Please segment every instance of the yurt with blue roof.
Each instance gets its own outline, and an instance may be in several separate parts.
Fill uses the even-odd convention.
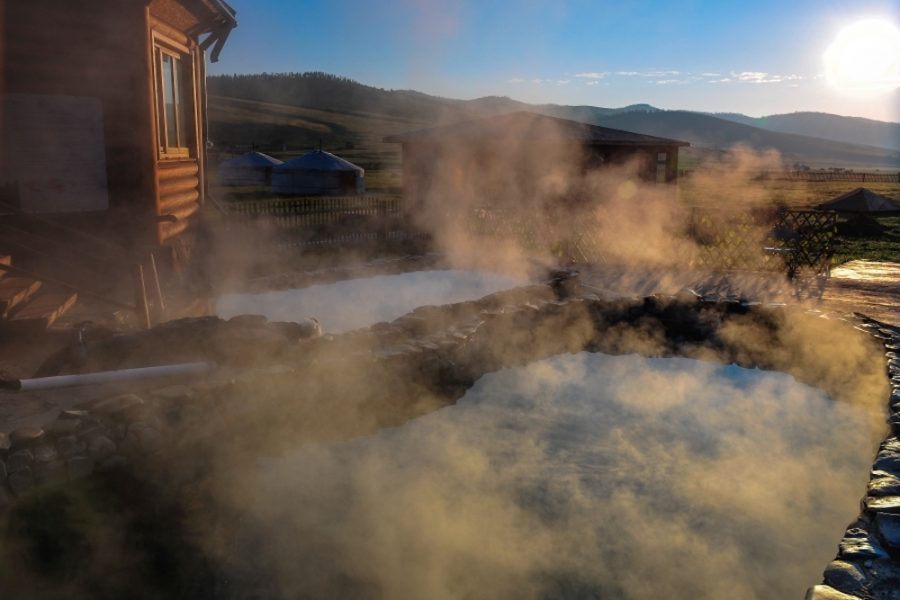
[[[365,193],[364,169],[344,159],[323,150],[314,150],[275,167],[272,174],[272,192],[281,195],[349,195]]]
[[[282,161],[260,152],[253,151],[226,160],[220,163],[218,168],[217,179],[221,185],[232,186],[266,186],[270,184],[274,166],[282,165]]]

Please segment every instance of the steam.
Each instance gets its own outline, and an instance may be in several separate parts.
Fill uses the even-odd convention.
[[[769,224],[748,220],[748,213],[772,206],[772,191],[754,177],[762,170],[778,170],[782,160],[776,151],[759,152],[739,146],[709,158],[681,188],[646,180],[656,166],[656,154],[629,153],[601,157],[547,118],[503,121],[513,125],[491,140],[450,135],[422,151],[416,144],[406,147],[404,158],[414,176],[424,170],[428,174],[407,182],[411,215],[418,227],[431,233],[439,250],[448,254],[450,264],[524,274],[536,260],[548,266],[570,261],[598,265],[634,279],[652,272],[686,272],[703,266],[699,258],[703,251],[692,233],[692,211],[698,207],[727,210],[716,218],[719,233],[729,228],[756,228],[746,236],[759,241],[742,249],[752,269],[772,261],[764,249]],[[781,278],[752,276],[735,279],[729,292],[754,297],[786,297],[789,291]],[[667,278],[656,277],[663,286]]]
[[[433,413],[405,426],[346,443],[307,447],[262,463],[253,498],[232,558],[237,569],[274,597],[450,598],[469,597],[519,597],[721,598],[800,597],[831,557],[844,526],[855,517],[876,434],[864,408],[834,401],[787,376],[685,360],[579,354],[560,357],[483,377],[457,406]]]
[[[224,318],[250,313],[263,314],[274,321],[297,321],[314,316],[321,322],[324,332],[339,333],[385,321],[392,321],[420,306],[451,303],[477,299],[497,291],[521,285],[523,281],[506,275],[455,270],[435,270],[351,280],[293,290],[276,291],[259,294],[227,294],[217,301],[217,314]]]

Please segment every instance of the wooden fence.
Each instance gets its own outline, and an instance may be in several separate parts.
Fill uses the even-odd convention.
[[[278,247],[285,248],[348,246],[364,244],[373,245],[386,242],[397,242],[422,236],[410,230],[405,220],[402,196],[367,196],[315,197],[291,197],[227,203],[228,225],[233,231],[255,231],[261,234],[261,238]]]
[[[859,172],[845,171],[841,172],[823,171],[763,171],[749,176],[750,179],[760,181],[792,181],[815,182],[845,182],[868,183],[900,183],[900,172]],[[696,173],[701,173],[706,171],[680,169],[679,177],[689,177]]]

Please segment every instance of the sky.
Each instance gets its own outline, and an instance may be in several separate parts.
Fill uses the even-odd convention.
[[[801,111],[816,111],[900,122],[900,47],[895,42],[878,60],[891,62],[892,82],[873,90],[835,83],[825,57],[845,27],[867,19],[886,25],[895,33],[900,29],[900,0],[680,0],[676,2],[625,0],[227,0],[237,11],[238,24],[210,74],[323,71],[387,89],[411,89],[452,98],[469,99],[492,94],[529,102],[617,107],[644,102],[661,108],[740,113],[755,116]],[[847,74],[866,72],[857,43],[856,55],[842,50]],[[863,39],[874,37],[864,29]]]

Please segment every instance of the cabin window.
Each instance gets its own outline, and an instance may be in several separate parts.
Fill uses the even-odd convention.
[[[656,177],[656,183],[667,183],[667,153],[661,152],[657,154]]]
[[[157,117],[160,153],[161,157],[189,157],[192,140],[191,127],[193,110],[191,77],[189,55],[176,52],[157,45],[155,50]]]

